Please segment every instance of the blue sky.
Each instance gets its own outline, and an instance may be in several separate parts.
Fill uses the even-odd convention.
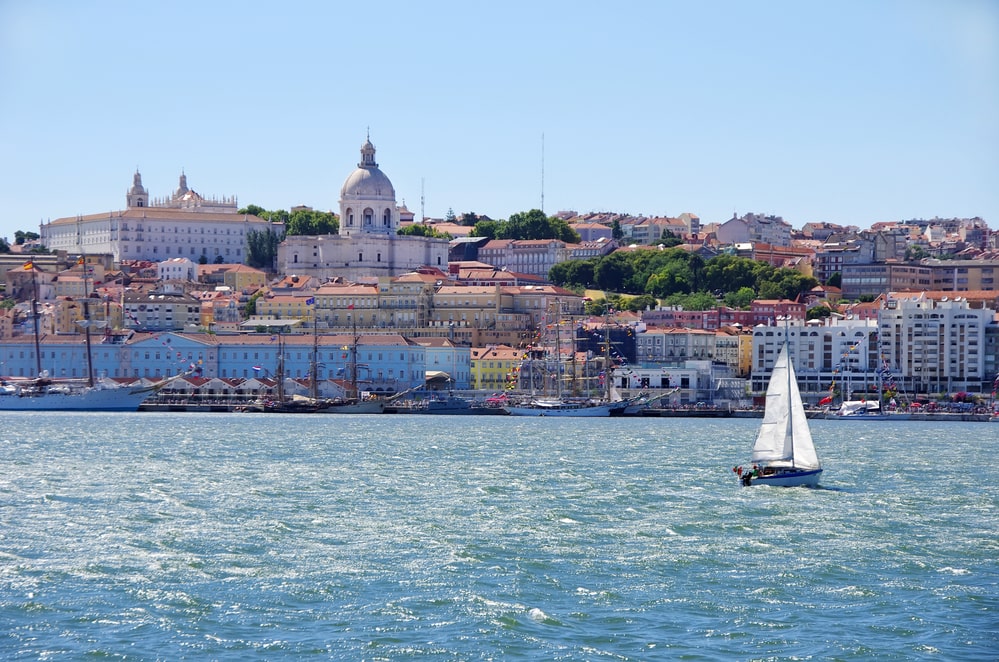
[[[498,218],[541,206],[543,189],[545,210],[612,211],[651,215],[698,214],[705,224],[748,212],[779,214],[795,227],[818,220],[869,227],[873,222],[915,218],[980,216],[999,228],[999,4],[993,0],[842,0],[835,2],[392,2],[167,2],[0,0],[0,237],[21,229],[37,231],[40,220],[121,209],[137,166],[151,195],[167,196],[184,169],[190,186],[204,195],[237,195],[241,206],[337,208],[340,186],[356,165],[368,127],[381,166],[410,210],[431,217],[470,211]]]

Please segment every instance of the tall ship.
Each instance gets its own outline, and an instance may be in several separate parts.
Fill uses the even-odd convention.
[[[554,352],[555,365],[553,370],[555,391],[554,396],[534,399],[522,404],[506,404],[503,409],[511,416],[560,417],[605,417],[622,415],[627,408],[639,399],[624,400],[613,390],[613,363],[611,359],[611,346],[609,329],[609,316],[605,323],[604,356],[604,394],[599,398],[587,398],[565,397],[562,390],[562,377],[564,370],[561,347],[561,338],[559,330],[561,321],[561,301],[556,301],[557,310],[553,325],[555,329]],[[575,339],[570,354],[575,361]],[[550,372],[546,362],[545,372]],[[571,372],[575,378],[575,369]]]
[[[25,379],[0,379],[0,411],[137,411],[143,401],[173,379],[168,379],[151,386],[135,386],[123,385],[109,379],[95,379],[92,360],[89,309],[87,300],[83,301],[84,318],[79,324],[85,329],[86,341],[87,375],[86,379],[66,379],[50,377],[48,371],[42,370],[39,321],[36,286],[35,298],[31,302],[31,312],[34,319],[34,339],[37,377]],[[24,267],[34,272],[35,266],[30,262]]]
[[[12,381],[5,379],[0,387],[0,411],[137,411],[142,402],[155,392],[161,386],[125,386],[106,379],[96,380],[92,383],[88,380],[55,380],[42,376],[37,379]]]

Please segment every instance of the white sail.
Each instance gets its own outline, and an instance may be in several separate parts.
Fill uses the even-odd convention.
[[[753,463],[764,463],[770,466],[787,466],[806,470],[819,469],[821,465],[817,456],[801,399],[793,366],[788,355],[787,344],[782,347],[776,362],[768,385],[764,418],[753,447],[752,458]]]

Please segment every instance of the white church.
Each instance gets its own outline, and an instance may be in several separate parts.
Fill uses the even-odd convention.
[[[449,242],[445,239],[396,235],[402,216],[412,216],[404,206],[397,206],[394,186],[375,161],[375,148],[368,138],[361,148],[361,161],[345,181],[341,189],[339,204],[339,235],[289,236],[278,247],[277,270],[286,274],[314,276],[322,281],[337,277],[353,281],[380,276],[397,276],[427,265],[446,270]]]

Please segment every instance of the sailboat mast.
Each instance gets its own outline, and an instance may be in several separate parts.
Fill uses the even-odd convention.
[[[561,400],[562,396],[562,386],[561,382],[562,368],[561,345],[560,325],[561,319],[561,300],[555,299],[555,308],[556,312],[554,321],[555,325],[555,394],[557,399]]]
[[[788,398],[787,411],[789,412],[788,421],[788,431],[791,438],[791,443],[790,458],[792,469],[795,465],[794,460],[794,429],[793,422],[794,416],[790,414],[793,410],[791,357],[790,355],[789,332],[789,320],[790,316],[789,313],[785,315],[785,335],[784,340],[786,361],[787,361],[786,371],[787,377],[787,400]]]
[[[38,286],[36,276],[36,268],[32,260],[29,264],[32,274],[33,298],[31,304],[31,309],[34,322],[34,338],[36,362],[36,376],[41,378],[42,370],[42,365],[40,347],[40,327],[39,314],[37,305],[38,299]]]
[[[88,267],[85,252],[82,252],[79,261],[83,271],[84,293],[83,309],[86,343],[88,378],[88,384],[91,388],[95,385],[92,355],[90,328],[89,299]],[[80,242],[82,247],[82,239]],[[78,224],[80,219],[78,217]]]
[[[353,306],[351,306],[352,330],[351,367],[350,385],[351,391],[350,398],[359,399],[358,382],[357,372],[358,368],[357,356],[358,346],[358,340],[356,314],[353,310]]]
[[[278,388],[278,403],[284,403],[284,358],[283,335],[280,329],[278,331],[278,349],[277,366]]]
[[[86,352],[88,376],[88,384],[91,388],[95,385],[92,355],[90,327],[89,301],[84,298],[83,305],[84,324],[86,343]]]
[[[318,400],[318,340],[318,322],[314,310],[313,319],[313,326],[314,330],[313,337],[313,347],[311,367],[311,393],[313,400]]]
[[[605,400],[610,403],[612,399],[613,377],[613,371],[611,365],[611,346],[610,323],[610,312],[609,308],[605,316],[604,333],[604,341],[605,391]]]

